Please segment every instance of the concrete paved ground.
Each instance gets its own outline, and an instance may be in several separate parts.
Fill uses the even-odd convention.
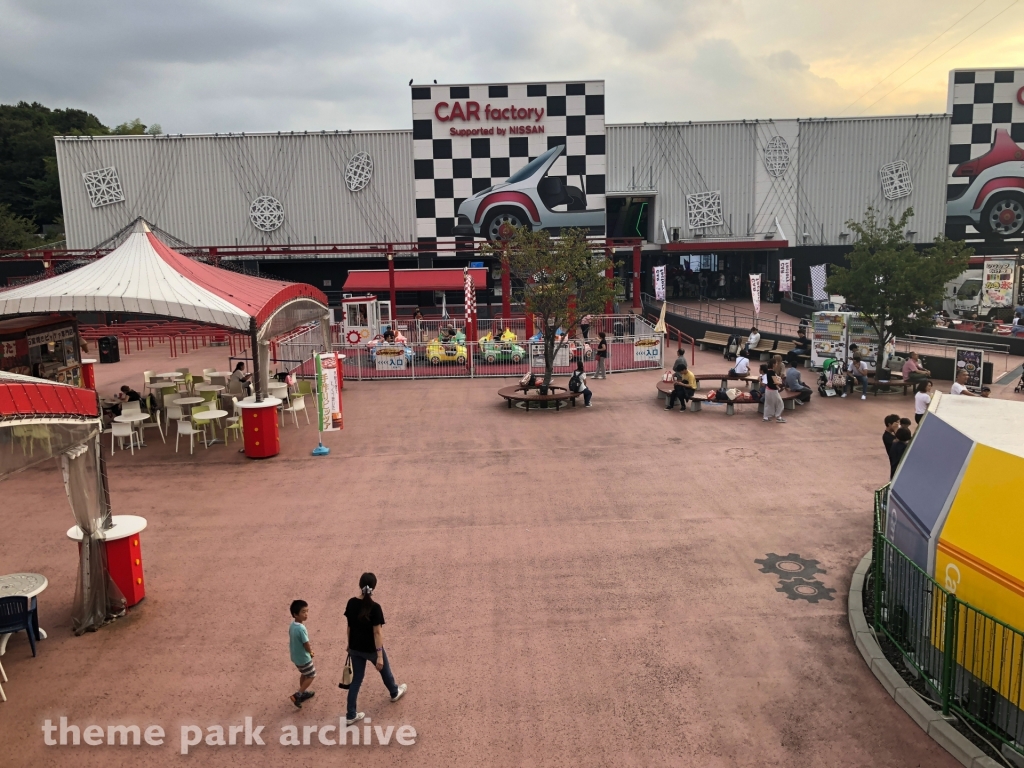
[[[344,659],[343,609],[363,570],[376,571],[386,618],[385,640],[398,680],[410,684],[407,698],[393,706],[371,671],[359,701],[376,726],[412,724],[418,733],[416,746],[359,747],[358,763],[365,766],[954,766],[956,762],[916,727],[879,686],[852,644],[845,614],[849,575],[870,544],[872,491],[889,477],[880,439],[884,414],[914,412],[909,396],[814,401],[781,424],[765,424],[749,405],[730,418],[712,407],[699,414],[666,413],[652,395],[661,371],[619,375],[593,383],[594,408],[548,413],[508,411],[496,396],[503,379],[347,383],[344,392],[345,430],[326,437],[332,455],[314,459],[315,429],[284,426],[280,457],[249,462],[231,445],[177,454],[150,432],[148,449],[110,460],[114,512],[144,515],[150,523],[142,539],[149,596],[128,618],[78,639],[69,632],[77,559],[65,532],[72,522],[59,473],[51,464],[0,484],[0,573],[29,570],[46,574],[51,585],[40,597],[40,621],[50,634],[33,660],[23,635],[12,637],[5,656],[7,703],[0,705],[0,764],[5,766],[72,765],[322,765],[354,747],[279,746],[282,725],[335,725],[345,705],[337,684]],[[169,735],[164,747],[45,747],[41,725],[62,715],[77,725],[160,724]],[[772,552],[818,559],[836,599],[815,604],[787,599],[753,561]],[[316,697],[299,713],[285,700],[297,681],[287,650],[288,603],[307,599],[317,667]],[[235,725],[248,715],[263,726],[267,746],[196,746],[188,757],[178,752],[180,725]],[[101,389],[151,367],[214,366],[227,351],[204,350],[172,363],[158,350],[101,369]],[[698,352],[697,370],[720,369],[721,356]]]

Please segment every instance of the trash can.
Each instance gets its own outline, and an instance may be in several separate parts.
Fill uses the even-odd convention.
[[[145,582],[143,571],[140,534],[147,526],[147,519],[132,515],[116,515],[111,518],[113,526],[102,533],[102,538],[106,541],[108,568],[111,578],[125,597],[127,607],[133,607],[145,597]],[[78,542],[80,549],[83,533],[77,525],[67,531],[67,537]]]
[[[280,450],[280,444],[277,408],[283,401],[273,397],[267,397],[262,402],[244,401],[237,403],[242,412],[242,426],[245,455],[250,458],[267,458],[277,455]]]
[[[119,345],[118,336],[110,335],[99,338],[97,344],[99,352],[99,359],[101,364],[115,363],[119,362]]]

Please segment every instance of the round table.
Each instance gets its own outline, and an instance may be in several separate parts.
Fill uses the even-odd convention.
[[[14,573],[0,577],[0,597],[23,596],[29,598],[35,597],[47,588],[49,582],[44,575],[36,573]],[[0,656],[4,655],[7,643],[11,633],[0,635]],[[44,640],[47,636],[46,632],[39,628],[39,637]]]
[[[114,421],[120,423],[128,423],[134,426],[136,423],[140,424],[150,418],[149,413],[139,412],[128,412],[115,417]],[[144,440],[144,430],[140,425],[139,430],[139,443],[140,447],[146,447]]]
[[[228,416],[228,412],[220,409],[214,409],[210,410],[206,410],[195,413],[192,417],[195,421],[200,422],[211,421]],[[215,438],[207,442],[210,444],[225,443],[226,441]]]
[[[168,379],[184,379],[184,374],[174,371],[176,372],[171,372],[156,374],[155,378]]]
[[[181,406],[187,406],[196,405],[207,401],[201,397],[187,396],[176,398],[170,402],[173,404]]]
[[[250,396],[237,404],[242,411],[242,417],[244,446],[243,450],[248,458],[266,458],[278,455],[280,448],[277,408],[283,402],[275,397],[268,397],[257,403],[254,396]]]
[[[272,405],[276,406],[282,403],[281,399],[274,397],[265,396],[260,405]],[[239,401],[240,405],[244,403],[252,404],[256,403],[256,395],[250,395]]]

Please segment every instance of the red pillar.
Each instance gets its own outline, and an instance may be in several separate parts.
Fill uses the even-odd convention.
[[[535,332],[533,321],[533,315],[527,311],[525,319],[526,323],[526,330],[525,332],[527,339],[531,338]]]
[[[605,308],[605,315],[612,315],[614,311],[613,299],[609,299],[606,303]],[[614,265],[606,270],[606,277],[611,285],[614,280]],[[611,261],[612,257],[612,253],[611,249],[606,247],[605,252],[605,256],[607,260]]]
[[[632,305],[634,309],[641,309],[640,295],[641,285],[640,277],[641,263],[641,247],[637,245],[633,247],[633,298]]]
[[[501,277],[502,291],[502,314],[505,322],[508,323],[511,318],[510,297],[511,290],[510,287],[510,274],[507,253],[502,257],[502,273]]]
[[[394,260],[394,249],[392,244],[387,244],[387,254],[389,274],[389,288],[391,307],[391,325],[395,327],[397,319],[397,307],[395,281]]]

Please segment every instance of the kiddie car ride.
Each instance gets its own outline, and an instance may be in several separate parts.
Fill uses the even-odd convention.
[[[479,340],[481,352],[486,363],[505,362],[511,362],[517,364],[526,359],[526,352],[524,348],[513,342],[497,341],[492,338],[492,334],[488,333]]]
[[[459,344],[452,342],[443,342],[436,338],[427,344],[426,355],[429,362],[435,365],[454,362],[461,365],[466,363],[468,357],[466,348],[463,344]]]
[[[559,145],[546,151],[503,182],[482,191],[463,201],[459,207],[457,224],[453,231],[456,236],[475,236],[494,241],[507,238],[511,227],[524,226],[532,230],[545,229],[557,235],[563,228],[581,228],[598,235],[603,231],[605,220],[605,209],[587,209],[586,193],[581,175],[581,187],[567,186],[561,177],[547,175],[554,163],[565,150],[565,145]],[[564,206],[564,210],[555,210]]]
[[[957,197],[947,202],[947,221],[958,224],[972,224],[981,234],[992,237],[1005,238],[1020,236],[1024,227],[1024,151],[1004,129],[997,129],[991,150],[984,155],[962,163],[953,171],[953,177],[970,178],[970,183],[964,187]]]

